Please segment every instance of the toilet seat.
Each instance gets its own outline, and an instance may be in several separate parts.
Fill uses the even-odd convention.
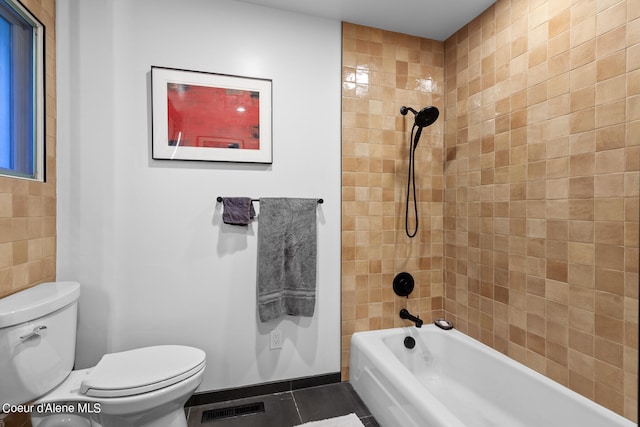
[[[177,383],[195,374],[205,367],[205,354],[202,350],[191,347],[175,345],[157,346],[147,347],[116,353],[106,354],[81,382],[80,393],[90,397],[114,398],[131,396],[154,391]]]

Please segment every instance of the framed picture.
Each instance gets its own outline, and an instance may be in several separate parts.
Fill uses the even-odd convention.
[[[272,163],[272,80],[151,66],[152,101],[152,159],[235,162]]]

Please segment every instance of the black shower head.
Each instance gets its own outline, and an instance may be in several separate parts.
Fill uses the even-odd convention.
[[[421,135],[423,128],[429,126],[435,122],[439,116],[439,110],[434,106],[429,106],[424,108],[418,112],[410,107],[403,106],[400,110],[401,114],[406,115],[410,111],[414,113],[415,117],[415,122],[414,126],[416,126],[417,130],[414,138],[413,147],[417,147],[419,139]]]
[[[408,111],[414,112],[415,118],[415,125],[421,128],[429,126],[435,122],[439,116],[439,110],[434,106],[429,106],[424,108],[418,112],[410,107],[403,106],[400,110],[402,115],[406,115]]]
[[[415,118],[415,124],[421,127],[426,127],[431,125],[438,119],[439,115],[439,110],[434,106],[426,107],[419,111]]]

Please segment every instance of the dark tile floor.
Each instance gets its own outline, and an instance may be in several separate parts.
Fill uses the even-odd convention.
[[[260,396],[253,397],[192,407],[188,408],[188,427],[290,427],[308,422],[355,413],[366,427],[379,427],[379,425],[348,382],[337,383]],[[203,413],[207,411],[224,408],[240,406],[263,402],[265,412],[261,412],[202,422]]]

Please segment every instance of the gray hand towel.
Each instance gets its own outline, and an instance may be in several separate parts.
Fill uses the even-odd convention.
[[[234,225],[248,225],[251,220],[255,217],[255,211],[250,197],[225,197],[223,200],[223,213],[222,217],[224,223]]]
[[[277,318],[285,314],[312,317],[314,312],[316,287],[317,230],[316,219],[317,199],[265,198],[261,198],[258,233],[257,304],[260,321],[265,322]]]

